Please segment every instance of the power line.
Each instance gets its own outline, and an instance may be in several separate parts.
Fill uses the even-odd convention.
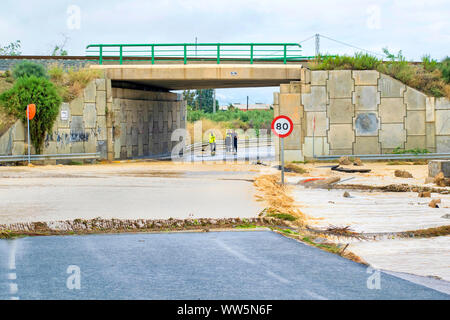
[[[306,39],[299,42],[300,43],[302,43],[312,39],[316,36],[314,35],[310,37],[309,37]]]
[[[319,36],[327,39],[341,44],[346,46],[351,47],[355,49],[361,50],[369,53],[384,57],[386,57],[386,55],[375,52],[361,48],[358,47],[341,41],[333,39],[329,37],[322,35]]]

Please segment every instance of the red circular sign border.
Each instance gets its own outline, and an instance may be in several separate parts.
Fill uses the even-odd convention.
[[[281,138],[284,138],[288,136],[292,133],[293,129],[293,122],[289,117],[284,115],[279,115],[281,116],[277,116],[272,122],[271,127],[272,132],[277,136]],[[290,124],[290,131],[283,135],[280,135],[275,131],[274,126],[276,121],[281,118],[284,119],[286,119]]]

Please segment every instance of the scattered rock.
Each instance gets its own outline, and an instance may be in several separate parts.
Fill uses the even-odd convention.
[[[342,156],[341,158],[340,156],[339,163],[341,165],[350,165],[352,163],[349,159],[348,156]]]
[[[412,174],[407,171],[403,170],[395,170],[394,175],[396,176],[394,177],[409,178],[413,178]]]
[[[326,188],[331,184],[338,182],[342,178],[335,176],[334,177],[330,177],[325,179],[315,180],[308,181],[306,182],[299,182],[302,183],[305,187],[318,188]]]
[[[441,199],[434,199],[430,201],[429,206],[429,207],[434,208],[439,208],[438,204],[441,203]]]
[[[349,192],[345,191],[343,195],[343,197],[348,198],[352,197],[351,196]]]
[[[441,217],[441,218],[450,219],[450,214],[446,214]]]
[[[424,192],[420,192],[418,195],[418,197],[422,198],[427,197],[431,197],[431,192],[429,191],[422,191]]]
[[[446,178],[445,177],[443,172],[441,172],[435,176],[434,181],[434,182],[437,186],[442,187],[450,186],[450,179]]]
[[[353,163],[355,166],[363,166],[363,164],[360,158],[356,158]]]

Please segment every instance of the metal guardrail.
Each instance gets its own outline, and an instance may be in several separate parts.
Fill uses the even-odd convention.
[[[100,153],[75,153],[71,154],[59,154],[37,155],[30,155],[30,161],[48,160],[79,160],[92,159],[96,159],[100,158]],[[28,161],[28,155],[10,155],[6,156],[0,156],[0,162],[13,162]]]
[[[321,156],[316,156],[315,159],[320,160],[335,160],[339,158],[345,156],[355,158],[359,158],[362,160],[383,160],[406,159],[450,159],[450,153],[428,153],[424,154],[376,154],[354,155],[343,155]]]
[[[251,139],[239,139],[238,142],[238,146],[242,147],[243,146],[251,146],[272,145],[273,141],[272,142],[272,138],[258,139],[260,138],[253,138]],[[199,142],[192,144],[185,147],[185,151],[195,150],[201,148],[209,146],[209,142]],[[216,143],[216,148],[224,148],[225,146],[225,141],[223,140],[217,140]]]
[[[86,56],[93,58],[101,65],[106,61],[118,61],[120,65],[126,61],[135,60],[136,57],[145,58],[153,64],[158,60],[183,61],[184,65],[191,61],[214,61],[219,64],[223,61],[248,61],[251,65],[255,62],[279,62],[284,63],[314,58],[314,56],[301,56],[301,45],[297,43],[169,43],[167,44],[91,44],[86,47]]]

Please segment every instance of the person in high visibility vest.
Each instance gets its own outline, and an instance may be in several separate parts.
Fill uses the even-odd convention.
[[[210,135],[209,142],[211,150],[211,155],[214,156],[216,151],[216,138],[213,132],[211,132]]]

